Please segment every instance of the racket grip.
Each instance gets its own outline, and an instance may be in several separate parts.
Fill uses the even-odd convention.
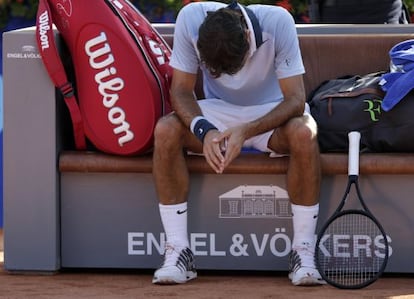
[[[359,158],[360,140],[360,136],[361,138],[360,132],[354,131],[353,131],[348,134],[349,144],[348,165],[348,175],[359,175]]]

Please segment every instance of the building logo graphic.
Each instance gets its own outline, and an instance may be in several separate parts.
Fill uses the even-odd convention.
[[[271,185],[242,185],[219,196],[219,218],[291,218],[292,215],[287,191],[279,187]]]

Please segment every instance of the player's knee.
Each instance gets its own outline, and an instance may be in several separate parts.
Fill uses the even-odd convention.
[[[317,144],[317,136],[316,127],[311,120],[304,118],[299,118],[301,119],[296,119],[291,122],[288,126],[287,134],[289,137],[289,142],[291,149],[299,149],[303,150],[310,149],[308,150],[314,149]]]
[[[175,115],[168,115],[159,119],[155,127],[154,132],[154,143],[155,147],[165,147],[171,144],[177,144],[180,139],[181,129],[182,125]]]

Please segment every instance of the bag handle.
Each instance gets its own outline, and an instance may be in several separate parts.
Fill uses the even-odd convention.
[[[68,81],[66,73],[56,47],[53,31],[53,23],[52,16],[49,4],[47,0],[39,0],[39,4],[37,13],[36,28],[36,39],[41,56],[46,69],[51,79],[55,86],[62,94],[69,110],[72,122],[76,149],[81,150],[86,149],[86,139],[80,110],[72,84]]]

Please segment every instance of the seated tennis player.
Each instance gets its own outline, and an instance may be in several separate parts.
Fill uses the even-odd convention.
[[[315,230],[319,208],[318,200],[321,178],[316,124],[306,108],[303,78],[304,69],[295,26],[292,16],[281,7],[260,5],[242,6],[235,2],[229,5],[216,2],[195,2],[186,6],[180,11],[175,25],[174,44],[171,65],[174,69],[171,91],[171,99],[174,112],[160,119],[155,130],[155,145],[153,159],[153,171],[159,202],[160,215],[166,235],[165,259],[163,265],[154,274],[153,283],[162,284],[184,283],[197,277],[193,253],[190,248],[187,224],[187,200],[197,200],[197,198],[187,198],[190,180],[185,159],[186,151],[201,153],[218,176],[226,171],[226,167],[238,156],[243,148],[252,148],[264,152],[290,156],[287,177],[287,188],[292,207],[294,236],[292,246],[289,277],[294,285],[315,285],[324,283],[315,266],[314,257]],[[194,93],[198,69],[202,70],[205,99],[196,101]]]

